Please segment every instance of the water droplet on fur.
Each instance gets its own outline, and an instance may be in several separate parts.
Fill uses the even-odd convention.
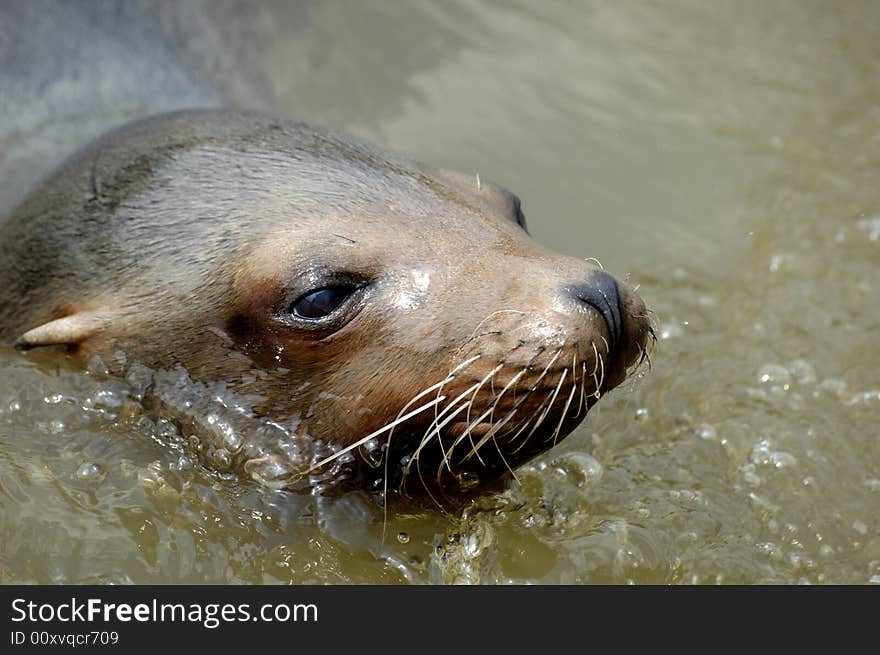
[[[250,460],[244,464],[244,468],[247,474],[257,482],[271,488],[279,488],[283,487],[291,473],[290,469],[275,458],[267,456]]]
[[[363,461],[373,468],[377,468],[382,465],[383,457],[383,450],[377,439],[374,438],[363,444],[357,449]]]
[[[470,471],[466,471],[458,474],[457,478],[459,485],[460,491],[468,491],[480,486],[480,477],[474,472]]]
[[[217,467],[223,469],[228,469],[232,462],[232,458],[230,452],[224,448],[220,448],[213,451],[212,459]]]

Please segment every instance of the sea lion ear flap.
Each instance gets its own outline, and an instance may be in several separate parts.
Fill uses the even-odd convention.
[[[73,345],[81,342],[103,329],[109,322],[111,314],[105,311],[82,311],[46,323],[25,332],[14,342],[14,347],[19,350],[28,350],[35,347],[55,345]]]

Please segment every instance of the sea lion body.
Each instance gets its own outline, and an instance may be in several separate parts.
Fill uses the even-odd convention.
[[[97,361],[109,372],[141,384],[139,397],[176,418],[206,465],[241,473],[274,486],[295,487],[321,479],[369,479],[464,488],[509,470],[568,435],[600,396],[624,380],[628,368],[643,360],[651,330],[643,303],[632,290],[583,261],[554,254],[529,239],[517,197],[474,176],[427,167],[343,136],[255,113],[215,110],[168,113],[129,124],[85,147],[42,181],[0,224],[0,342],[31,352],[57,352],[77,366]],[[180,388],[200,389],[200,393],[181,401]],[[217,389],[239,400],[233,411]]]

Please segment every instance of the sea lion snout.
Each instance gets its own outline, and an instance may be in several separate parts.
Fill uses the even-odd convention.
[[[607,325],[610,337],[609,350],[615,350],[621,339],[621,315],[620,298],[616,279],[603,271],[595,271],[590,277],[588,282],[572,286],[567,289],[568,294],[576,300],[591,307],[600,313]]]

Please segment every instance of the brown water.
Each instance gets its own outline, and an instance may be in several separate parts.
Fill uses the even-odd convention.
[[[520,194],[535,238],[567,254],[598,257],[611,272],[629,275],[656,314],[661,336],[650,373],[614,391],[562,445],[517,472],[518,481],[455,512],[400,506],[386,516],[363,494],[331,498],[298,496],[218,479],[196,469],[162,437],[171,427],[150,422],[123,402],[125,386],[82,373],[42,367],[9,350],[0,350],[0,582],[542,582],[625,583],[880,582],[880,63],[880,5],[873,2],[696,2],[628,3],[425,2],[307,4],[289,48],[296,64],[277,74],[269,103],[302,118],[341,128],[430,162],[478,172]]]

